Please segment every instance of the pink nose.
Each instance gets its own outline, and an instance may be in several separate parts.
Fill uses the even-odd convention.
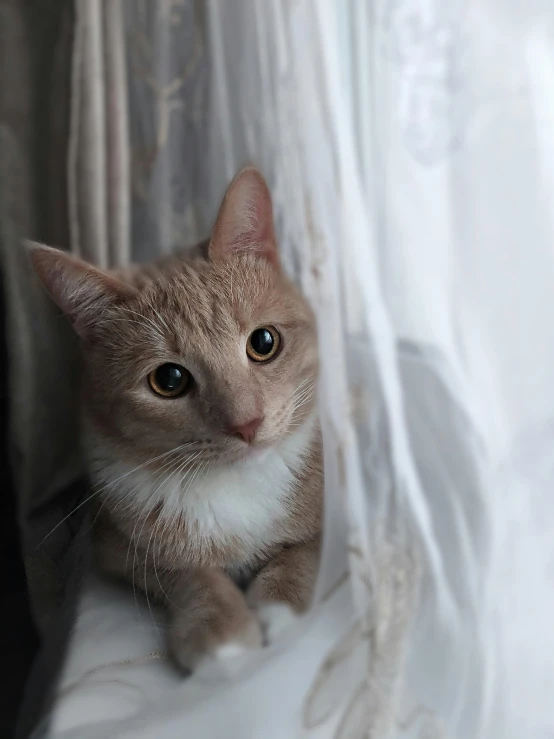
[[[229,430],[230,435],[241,437],[245,442],[250,443],[254,440],[256,433],[263,420],[263,417],[257,417],[245,423],[232,426]]]

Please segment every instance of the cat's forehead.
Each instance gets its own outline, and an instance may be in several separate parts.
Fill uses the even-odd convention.
[[[289,321],[298,312],[294,310],[295,297],[285,282],[262,264],[244,261],[240,263],[181,263],[159,273],[140,293],[133,308],[150,322],[159,328],[164,336],[173,335],[178,343],[190,346],[203,343],[206,337],[231,337],[248,330],[257,321]]]

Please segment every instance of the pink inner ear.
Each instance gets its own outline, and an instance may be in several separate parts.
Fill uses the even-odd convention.
[[[244,185],[235,195],[232,205],[236,208],[235,219],[231,213],[231,224],[236,230],[236,236],[232,239],[232,243],[237,244],[244,242],[267,240],[272,237],[272,205],[265,183],[247,181]]]
[[[274,234],[271,196],[262,175],[255,169],[250,168],[241,171],[230,184],[220,210],[210,244],[210,255],[227,256],[238,253],[255,253],[268,259],[276,265],[278,260]]]

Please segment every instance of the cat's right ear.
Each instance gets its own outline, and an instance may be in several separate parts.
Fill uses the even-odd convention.
[[[135,289],[123,283],[105,272],[65,252],[34,242],[26,241],[25,245],[36,272],[54,301],[69,318],[77,332],[84,337],[98,321],[105,309],[122,302],[136,294]]]
[[[274,266],[278,267],[279,261],[274,230],[271,195],[268,187],[261,173],[253,167],[246,167],[235,176],[228,188],[218,214],[209,245],[209,254],[211,258],[228,258],[236,254],[249,254],[266,259]]]

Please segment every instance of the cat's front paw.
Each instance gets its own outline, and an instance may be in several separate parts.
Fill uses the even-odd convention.
[[[253,617],[239,630],[235,630],[231,633],[222,623],[221,628],[214,628],[214,624],[206,625],[199,625],[189,633],[183,634],[178,623],[171,624],[168,635],[168,643],[170,654],[181,669],[187,673],[210,675],[228,674],[228,662],[241,657],[250,650],[261,647],[263,642],[262,632],[259,622]]]
[[[258,604],[255,610],[262,629],[265,644],[269,645],[281,638],[296,621],[298,619],[298,615],[289,604],[282,602],[265,602],[267,603]]]
[[[224,572],[212,568],[189,573],[174,591],[170,603],[170,616],[167,635],[169,652],[179,667],[187,672],[194,672],[209,665],[215,666],[232,661],[244,651],[262,646],[262,634],[260,624],[248,607],[243,594]]]
[[[245,641],[230,641],[222,643],[212,651],[203,655],[194,666],[194,674],[200,676],[208,678],[231,677],[235,673],[237,666],[241,664],[241,658],[248,654],[251,650],[262,646],[262,635],[259,628]]]

